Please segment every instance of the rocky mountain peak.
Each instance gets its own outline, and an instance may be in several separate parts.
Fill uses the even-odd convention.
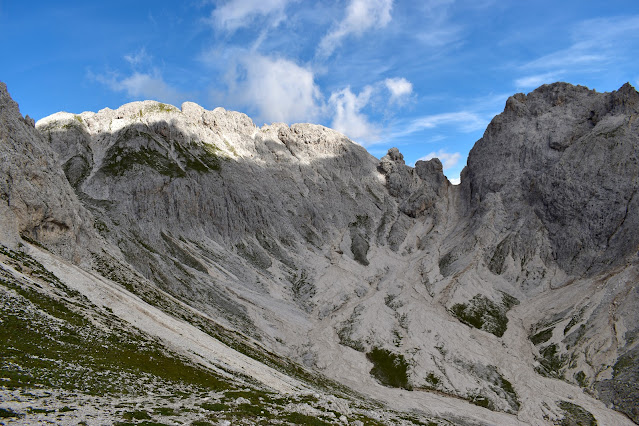
[[[33,120],[28,117],[22,117],[18,106],[9,95],[5,84],[0,82],[0,139],[3,145],[0,167],[0,230],[4,244],[14,248],[21,240],[38,241],[49,246],[52,250],[79,261],[86,254],[85,245],[94,238],[91,220],[86,211],[80,204],[75,193],[69,188],[63,173],[59,167],[57,156],[45,142],[43,138],[33,125]]]
[[[604,401],[637,420],[637,364],[639,251],[639,138],[637,93],[628,84],[613,93],[601,93],[560,82],[511,97],[471,151],[460,185],[450,185],[437,158],[408,165],[396,147],[379,160],[338,132],[318,125],[277,123],[257,127],[247,115],[218,108],[209,111],[191,102],[180,107],[149,101],[78,114],[59,113],[39,121],[33,129],[0,85],[1,190],[0,225],[2,244],[31,253],[78,292],[197,363],[203,363],[227,378],[254,377],[270,390],[293,392],[305,386],[317,393],[327,378],[426,421],[461,424],[545,424],[590,420],[606,424],[629,424],[624,416],[607,408]],[[340,409],[349,422],[357,417],[344,401]],[[20,276],[13,262],[0,261],[14,278]],[[87,303],[77,303],[93,320],[99,317]],[[277,373],[259,362],[265,360],[281,369]],[[216,404],[216,414],[236,413]],[[82,262],[76,253],[90,253],[90,262]],[[276,413],[267,407],[259,418]],[[254,358],[240,357],[231,347]],[[320,416],[326,411],[305,411]]]
[[[418,217],[427,213],[450,185],[443,173],[443,167],[440,160],[435,158],[427,161],[417,161],[414,168],[406,165],[403,156],[397,148],[391,148],[385,156],[379,161],[378,170],[385,176],[388,192],[399,200],[399,207],[401,211],[411,217]]]

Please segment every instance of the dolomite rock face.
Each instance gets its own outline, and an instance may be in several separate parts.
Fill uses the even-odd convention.
[[[639,234],[635,231],[639,225],[639,201],[635,195],[639,187],[639,123],[636,118],[639,111],[639,93],[628,83],[615,92],[603,94],[578,86],[559,83],[541,87],[528,95],[518,94],[508,99],[504,112],[495,118],[470,153],[463,188],[470,214],[479,222],[496,210],[493,198],[498,198],[505,214],[500,225],[502,232],[518,223],[537,223],[546,230],[550,245],[542,256],[545,262],[556,262],[565,272],[576,275],[593,275],[614,266],[626,264],[639,245]],[[534,236],[520,232],[510,244],[519,243],[516,255],[523,257]],[[500,171],[495,173],[495,163]]]
[[[47,153],[45,190],[38,192],[53,208],[50,215],[69,225],[67,233],[31,235],[46,246],[74,237],[79,249],[88,250],[81,224],[88,223],[100,233],[91,247],[94,270],[111,278],[112,270],[103,266],[113,258],[169,296],[269,350],[400,410],[414,410],[461,424],[551,424],[571,419],[566,403],[576,405],[603,424],[629,424],[627,418],[605,406],[613,407],[637,421],[637,353],[639,282],[638,165],[637,92],[628,85],[608,94],[559,83],[511,97],[471,152],[460,186],[450,185],[437,158],[408,167],[397,148],[378,160],[337,132],[314,124],[256,126],[246,115],[218,108],[210,112],[191,102],[177,107],[148,101],[82,114],[57,113],[36,123],[39,134],[20,117],[16,106],[9,117],[25,133],[3,130],[14,139]],[[2,231],[38,228],[25,207],[4,215]],[[384,352],[406,370],[381,373],[370,361]],[[25,152],[21,157],[28,171],[38,160]],[[395,382],[411,391],[383,386]],[[19,198],[30,192],[15,188]]]
[[[2,146],[0,154],[0,234],[4,245],[13,247],[22,242],[21,237],[39,241],[57,252],[81,262],[85,253],[84,247],[90,246],[94,237],[92,220],[80,203],[59,167],[56,155],[36,129],[32,119],[22,117],[18,106],[11,98],[4,83],[0,83],[0,142]]]
[[[436,202],[445,199],[444,194],[450,185],[443,173],[443,168],[440,160],[436,158],[428,161],[418,161],[414,168],[405,165],[402,155],[397,148],[393,148],[382,158],[378,167],[379,171],[385,175],[388,190],[390,194],[398,199],[400,211],[413,218],[426,215],[430,213]]]

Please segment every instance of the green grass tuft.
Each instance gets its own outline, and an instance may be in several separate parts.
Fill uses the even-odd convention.
[[[498,305],[493,301],[482,295],[478,294],[471,299],[467,304],[460,303],[453,305],[450,310],[451,314],[458,318],[461,322],[472,327],[492,333],[498,337],[502,337],[507,328],[508,320],[506,314],[508,309],[519,301],[511,296],[505,295],[502,305]]]
[[[378,380],[382,384],[386,386],[399,388],[412,389],[409,384],[407,371],[409,366],[402,354],[397,354],[382,348],[374,348],[366,354],[367,358],[373,363],[374,366],[369,373]]]

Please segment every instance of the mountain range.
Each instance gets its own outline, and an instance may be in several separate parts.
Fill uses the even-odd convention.
[[[408,166],[396,147],[379,160],[337,131],[317,125],[276,123],[258,128],[247,115],[218,108],[210,111],[188,101],[179,108],[154,101],[132,102],[119,108],[74,114],[61,112],[37,121],[22,116],[4,84],[0,84],[0,343],[0,421],[25,425],[47,420],[61,424],[301,424],[618,425],[639,423],[639,93],[629,83],[608,94],[560,82],[510,97],[470,152],[459,186],[449,183],[438,158]]]

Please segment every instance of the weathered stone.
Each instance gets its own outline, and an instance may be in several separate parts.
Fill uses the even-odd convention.
[[[412,169],[395,147],[379,161],[336,131],[310,124],[255,126],[247,115],[218,108],[210,112],[191,102],[178,107],[150,101],[130,103],[114,110],[78,114],[59,113],[39,121],[36,132],[1,86],[0,243],[17,246],[20,234],[76,262],[81,255],[93,252],[96,271],[143,297],[141,288],[161,292],[168,301],[202,314],[256,348],[262,347],[401,409],[423,409],[435,403],[450,421],[458,424],[561,421],[564,397],[585,408],[603,424],[622,424],[626,419],[595,402],[580,387],[599,392],[601,398],[632,416],[632,402],[636,400],[635,345],[639,297],[634,285],[639,279],[639,231],[637,93],[629,84],[610,94],[559,83],[511,97],[472,150],[459,187],[447,182],[440,160],[418,161]],[[376,385],[365,353],[377,348],[406,361],[405,388],[433,387],[492,410],[476,411],[457,399],[415,392],[405,399]],[[117,259],[124,272],[109,268],[103,258]],[[564,378],[568,383],[546,378],[543,374]]]

